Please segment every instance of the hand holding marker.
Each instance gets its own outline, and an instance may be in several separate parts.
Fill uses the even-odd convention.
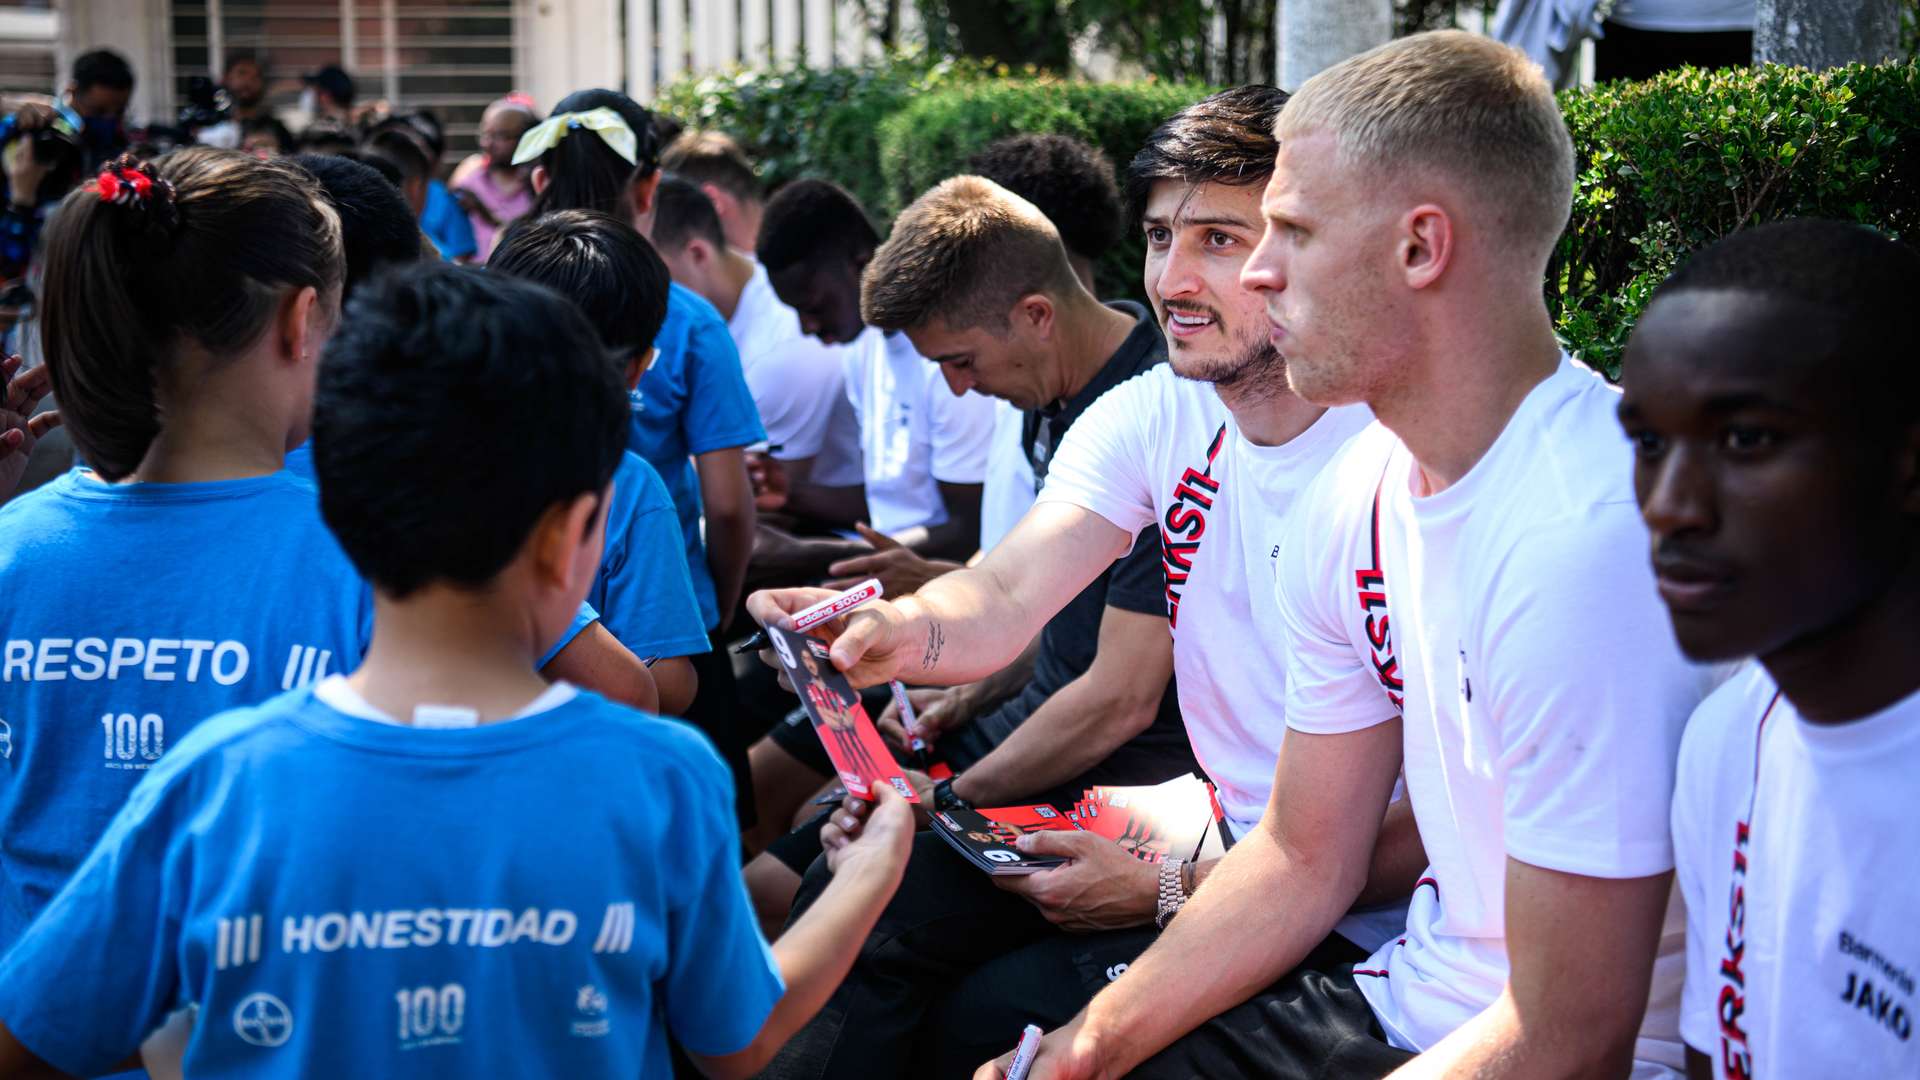
[[[829,620],[849,613],[868,602],[881,598],[885,590],[879,579],[870,579],[806,608],[792,616],[792,628],[797,632],[804,632]],[[903,684],[895,678],[889,685],[900,712],[913,752],[920,758],[919,763],[924,769],[926,761],[926,747],[917,730],[916,717]],[[766,633],[762,629],[734,649],[736,653],[755,652],[767,643]]]

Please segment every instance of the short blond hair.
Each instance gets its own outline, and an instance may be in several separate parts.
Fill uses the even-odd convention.
[[[1005,330],[1013,304],[1023,296],[1038,293],[1060,296],[1080,289],[1055,226],[1031,202],[980,176],[957,176],[944,181],[915,200],[895,221],[889,238],[875,253],[863,274],[862,313],[866,322],[889,331],[924,326],[937,317],[956,329],[984,326],[995,331]]]
[[[1574,179],[1573,147],[1561,111],[1542,70],[1518,50],[1464,31],[1446,30],[1404,37],[1342,62],[1308,79],[1282,109],[1274,129],[1280,141],[1318,129],[1335,136],[1344,162],[1384,177],[1429,169],[1459,183],[1493,214],[1509,237],[1544,260],[1569,219]]]

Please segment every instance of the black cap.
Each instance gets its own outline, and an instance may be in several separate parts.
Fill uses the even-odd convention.
[[[303,77],[303,81],[325,92],[342,106],[349,106],[354,102],[355,88],[352,78],[339,65],[327,65]]]

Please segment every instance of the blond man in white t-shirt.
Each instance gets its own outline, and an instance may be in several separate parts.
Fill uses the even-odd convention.
[[[1151,950],[1073,1022],[1045,1039],[1033,1077],[1244,1075],[1301,1076],[1670,1076],[1683,1060],[1675,1033],[1679,952],[1666,813],[1681,726],[1706,686],[1665,633],[1626,476],[1629,450],[1610,425],[1616,394],[1560,352],[1542,296],[1540,277],[1571,205],[1573,148],[1548,85],[1523,55],[1483,38],[1446,31],[1402,39],[1336,66],[1306,83],[1278,118],[1279,157],[1262,205],[1268,228],[1242,279],[1265,295],[1272,336],[1299,396],[1323,404],[1366,402],[1380,423],[1351,442],[1302,499],[1279,558],[1279,602],[1289,644],[1288,736],[1262,826],[1240,842]],[[1339,811],[1346,799],[1388,787],[1401,764],[1431,867],[1415,891],[1406,933],[1348,971],[1332,970],[1312,955],[1355,894],[1377,822]],[[1339,613],[1371,608],[1379,592],[1391,616],[1358,627]],[[1375,699],[1383,687],[1398,695],[1404,716],[1382,720]],[[1419,1055],[1397,1064],[1382,1049]]]
[[[1694,256],[1657,292],[1627,347],[1620,418],[1636,450],[1634,477],[1661,592],[1684,650],[1704,660],[1755,658],[1694,712],[1683,741],[1672,818],[1678,880],[1688,911],[1686,980],[1681,1023],[1693,1077],[1920,1076],[1920,923],[1920,846],[1910,785],[1920,766],[1920,419],[1919,334],[1907,308],[1911,282],[1920,278],[1920,253],[1856,224],[1796,220],[1738,233]]]

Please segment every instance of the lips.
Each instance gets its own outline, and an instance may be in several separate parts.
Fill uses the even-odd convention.
[[[1731,570],[1711,561],[1683,555],[1665,555],[1656,553],[1652,561],[1659,592],[1671,611],[1682,613],[1701,613],[1713,610],[1732,590],[1736,578]]]
[[[1174,338],[1190,338],[1203,333],[1217,325],[1217,321],[1210,313],[1189,311],[1169,308],[1165,322],[1167,333]]]

